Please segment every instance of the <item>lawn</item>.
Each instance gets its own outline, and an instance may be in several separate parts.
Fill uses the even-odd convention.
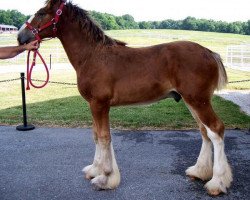
[[[110,114],[111,128],[128,129],[196,129],[197,127],[196,123],[193,119],[188,109],[182,101],[178,103],[171,99],[167,99],[147,106],[133,106],[112,108]],[[28,103],[28,111],[29,121],[36,125],[58,127],[87,127],[91,126],[91,117],[88,105],[79,95],[75,96],[72,96],[43,101],[38,101],[35,103]],[[238,106],[228,101],[223,100],[219,97],[215,96],[213,99],[213,105],[217,113],[224,122],[227,128],[232,129],[236,128],[245,129],[250,129],[250,117],[241,112]],[[0,124],[5,125],[16,125],[21,123],[22,111],[21,105],[3,109],[0,110]],[[64,88],[63,91],[70,90],[70,88]]]
[[[45,88],[40,90],[32,89],[27,92],[28,113],[29,121],[36,125],[47,126],[86,127],[91,126],[91,115],[87,103],[80,96],[76,87],[77,86],[50,84]],[[111,128],[138,129],[192,129],[198,127],[183,102],[177,103],[171,99],[167,99],[150,105],[142,106],[135,106],[112,108],[110,113],[111,119]],[[224,56],[228,45],[232,45],[246,43],[250,43],[250,36],[230,34],[214,33],[189,31],[169,30],[122,30],[117,31],[106,31],[107,34],[120,40],[126,41],[130,45],[150,45],[178,40],[189,40],[197,42],[211,49],[220,53]],[[0,89],[1,93],[0,100],[0,125],[16,125],[21,123],[22,119],[20,81],[7,82],[1,83],[1,80],[11,79],[19,77],[19,73],[9,73],[7,74],[1,74],[0,81]],[[233,128],[250,129],[250,117],[243,113],[238,106],[215,95],[213,99],[213,105],[220,118],[225,122],[226,128]],[[42,42],[41,49],[42,54],[49,53],[54,57],[55,47],[58,53],[62,56],[52,62],[68,62],[65,54],[58,40],[50,40],[52,41]],[[59,81],[72,83],[76,83],[76,76],[74,70],[55,70],[53,66],[51,73],[51,81]],[[244,72],[227,68],[227,72],[229,77],[229,81],[250,80],[250,72]],[[232,83],[228,84],[227,89],[250,89],[250,81],[241,83]],[[25,57],[14,62],[14,64],[18,64],[25,69]],[[7,45],[8,38],[2,39],[3,35],[0,35],[0,46]],[[44,74],[34,74],[34,78],[44,79]],[[0,65],[7,65],[11,66],[9,61],[0,61]],[[15,44],[15,37],[11,36],[12,40],[12,44]]]

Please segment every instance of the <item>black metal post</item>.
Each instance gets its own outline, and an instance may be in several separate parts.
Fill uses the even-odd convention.
[[[22,95],[22,99],[23,115],[23,125],[20,125],[16,127],[16,130],[21,131],[27,131],[35,129],[35,126],[30,124],[28,126],[27,119],[26,106],[26,102],[25,87],[25,75],[24,73],[20,73],[21,77],[21,83]]]

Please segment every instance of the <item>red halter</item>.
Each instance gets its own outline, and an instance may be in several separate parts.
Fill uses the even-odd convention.
[[[66,2],[67,1],[62,1],[61,5],[60,6],[56,12],[55,17],[51,19],[52,20],[48,22],[38,29],[34,28],[29,22],[26,22],[26,24],[29,29],[39,42],[41,42],[42,41],[39,35],[39,31],[40,32],[45,29],[53,25],[53,37],[56,37],[57,30],[56,25],[57,24],[62,13],[63,7],[65,6]]]
[[[43,88],[48,83],[49,79],[49,71],[47,66],[44,60],[38,50],[33,50],[34,54],[33,55],[33,61],[31,65],[32,66],[29,66],[30,52],[30,51],[28,52],[27,61],[27,85],[26,89],[29,90],[30,88],[29,84],[33,86],[35,88]],[[40,35],[39,37],[39,32],[53,25],[53,38],[57,37],[56,36],[57,30],[56,26],[62,13],[63,7],[65,6],[66,2],[66,0],[64,0],[60,5],[60,6],[56,12],[55,17],[50,21],[38,29],[34,28],[29,22],[26,22],[26,24],[29,29],[38,41],[39,43],[42,41]],[[44,65],[47,75],[47,77],[45,83],[40,86],[37,86],[32,83],[31,76],[33,68],[36,64],[36,58],[37,54],[39,56]]]

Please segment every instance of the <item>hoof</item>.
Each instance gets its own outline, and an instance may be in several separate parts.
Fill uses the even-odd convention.
[[[114,189],[118,187],[120,183],[120,174],[118,169],[114,171],[111,174],[107,175],[99,175],[94,178],[91,180],[91,184],[93,185],[96,190],[103,190],[110,189]]]
[[[210,196],[217,196],[222,193],[223,193],[223,192],[217,189],[218,190],[212,190],[208,191],[210,190],[207,191]]]
[[[198,179],[199,178],[189,175],[187,175],[191,181],[194,181]]]
[[[94,178],[99,175],[99,172],[97,167],[93,165],[89,165],[85,167],[84,167],[82,171],[85,173],[85,178],[89,180],[90,180]]]
[[[107,187],[107,183],[108,177],[104,175],[99,175],[101,176],[98,176],[91,180],[91,184],[92,184],[95,190],[99,190],[110,189]]]
[[[188,168],[185,172],[188,177],[190,177],[191,180],[199,179],[204,181],[207,180],[211,179],[212,177],[212,167],[210,170],[208,167],[202,166],[204,167],[199,167],[195,165],[196,166],[192,166]]]
[[[227,187],[222,181],[214,179],[211,180],[205,184],[207,185],[203,186],[207,189],[208,194],[212,196],[216,196],[222,193],[227,193]]]

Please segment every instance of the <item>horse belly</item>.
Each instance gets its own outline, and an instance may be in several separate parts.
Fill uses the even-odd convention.
[[[137,80],[138,81],[133,81],[129,83],[124,83],[117,84],[115,89],[114,92],[114,97],[111,101],[111,105],[114,106],[122,105],[139,104],[153,103],[154,102],[163,99],[167,97],[171,89],[170,85],[158,82],[151,82],[148,80],[139,81]]]

